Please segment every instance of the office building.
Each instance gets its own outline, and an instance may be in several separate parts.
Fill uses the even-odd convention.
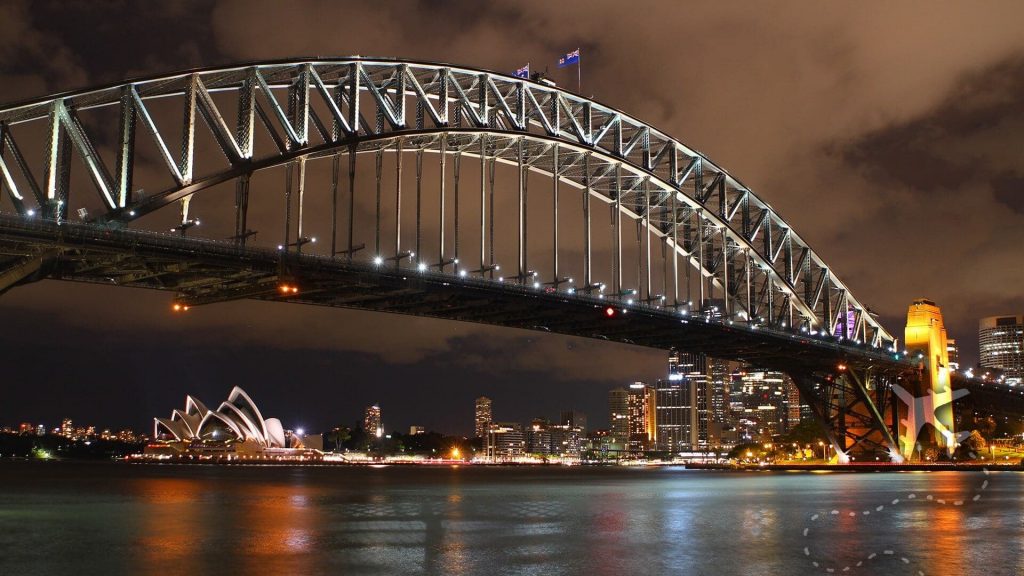
[[[566,410],[561,412],[560,419],[560,425],[569,427],[577,430],[585,434],[587,430],[587,418],[584,412],[573,410]]]
[[[377,405],[366,407],[364,414],[364,420],[363,424],[366,434],[370,437],[379,438],[383,436],[384,431],[382,423],[381,408]]]
[[[695,406],[696,402],[694,396],[695,387],[682,380],[659,380],[656,386],[656,445],[658,450],[674,452],[689,450],[695,440],[695,430],[693,424],[693,419],[696,413]]]
[[[486,438],[490,426],[492,422],[492,402],[489,398],[481,396],[475,400],[475,413],[474,426],[475,436],[481,438]]]
[[[628,448],[630,452],[640,452],[655,449],[657,440],[656,409],[656,389],[642,382],[635,382],[629,386],[627,403],[628,441]]]
[[[1024,381],[1024,314],[1015,316],[997,316],[982,318],[979,323],[979,347],[980,357],[979,364],[981,368],[1001,370],[1003,377],[1003,382],[1010,385],[1021,385]]]
[[[623,444],[628,441],[629,433],[629,412],[628,401],[629,395],[626,389],[620,387],[609,391],[608,396],[610,429],[608,434],[611,438],[610,442],[616,444]]]
[[[508,460],[524,456],[526,448],[525,437],[520,423],[493,423],[489,429],[486,446],[488,458],[494,461]]]

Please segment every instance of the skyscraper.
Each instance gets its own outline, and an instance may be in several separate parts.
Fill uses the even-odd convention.
[[[628,393],[624,388],[620,387],[609,391],[608,396],[610,431],[613,443],[624,443],[628,441],[629,433],[629,416]]]
[[[708,359],[704,354],[684,353],[679,356],[678,372],[682,377],[683,387],[691,389],[686,393],[692,401],[686,403],[691,406],[689,420],[691,427],[688,442],[691,448],[696,449],[709,446],[709,429],[711,397],[711,383],[708,373]]]
[[[983,368],[996,368],[1002,370],[1005,383],[1018,385],[1024,382],[1024,314],[1015,316],[999,316],[982,318],[979,323],[979,346],[980,356],[979,365]]]
[[[383,436],[383,430],[381,414],[381,410],[378,405],[368,406],[365,410],[363,426],[367,436],[379,438]]]
[[[654,388],[641,382],[636,382],[630,385],[628,393],[628,447],[631,452],[640,452],[652,449],[656,446],[657,436],[656,411],[656,396]]]
[[[656,403],[656,445],[658,450],[676,452],[689,449],[692,443],[691,435],[693,430],[692,419],[695,412],[693,393],[695,388],[685,381],[678,379],[674,380],[658,380],[655,393]]]
[[[492,401],[487,397],[481,396],[476,399],[475,404],[475,436],[481,438],[487,438],[489,428],[492,421]]]
[[[561,412],[560,425],[567,426],[585,434],[587,431],[587,418],[585,413],[574,410],[566,410]]]

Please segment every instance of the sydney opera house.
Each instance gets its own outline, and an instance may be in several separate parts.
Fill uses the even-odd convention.
[[[245,391],[236,386],[216,410],[211,410],[194,396],[187,396],[184,410],[174,410],[169,418],[154,418],[154,442],[146,447],[145,456],[170,457],[181,456],[207,458],[232,459],[264,458],[268,459],[316,457],[322,448],[322,439],[318,436],[304,436],[285,430],[278,418],[264,419],[259,409]]]

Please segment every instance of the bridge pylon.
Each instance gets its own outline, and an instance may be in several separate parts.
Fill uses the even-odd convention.
[[[950,456],[958,444],[954,429],[953,400],[966,395],[966,390],[953,393],[948,362],[947,337],[940,308],[932,301],[920,297],[909,306],[905,331],[905,345],[912,359],[917,359],[919,363],[920,378],[894,390],[902,401],[899,413],[900,447],[903,457],[909,459],[919,442],[932,443],[946,450]],[[918,434],[929,424],[933,432],[931,440]]]

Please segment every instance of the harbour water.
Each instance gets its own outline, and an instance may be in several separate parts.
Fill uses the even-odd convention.
[[[691,471],[678,468],[493,467],[298,467],[186,466],[110,463],[1,462],[0,467],[0,575],[304,575],[389,574],[488,575],[514,574],[565,575],[684,574],[689,575],[804,575],[838,573],[910,575],[1018,575],[1024,573],[1024,472],[819,473]]]

